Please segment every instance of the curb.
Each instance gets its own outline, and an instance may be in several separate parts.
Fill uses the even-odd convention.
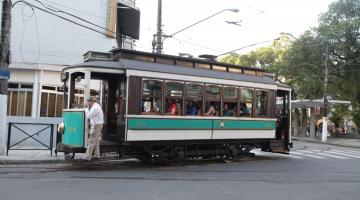
[[[336,146],[343,147],[356,148],[360,148],[360,144],[359,146],[351,145],[340,144],[332,143],[325,142],[325,143],[319,141],[311,140],[304,140],[297,138],[292,138],[292,140],[297,141],[307,142],[314,143],[323,144]]]
[[[63,160],[0,160],[0,165],[4,165],[17,164],[44,164],[61,163],[67,163],[65,162],[69,163],[69,161]]]
[[[22,164],[60,164],[64,163],[71,164],[86,163],[88,162],[85,162],[81,159],[70,160],[58,159],[49,159],[47,160],[0,160],[0,165]],[[90,161],[89,163],[99,163],[113,161],[113,162],[117,161],[121,161],[132,160],[132,158],[125,158],[127,157],[118,159],[120,158],[115,159],[109,158],[105,158],[100,160],[94,161]]]

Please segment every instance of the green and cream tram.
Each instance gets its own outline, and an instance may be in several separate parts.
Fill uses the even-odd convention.
[[[116,152],[121,156],[126,155],[146,161],[155,160],[166,160],[177,161],[189,158],[210,158],[214,157],[228,159],[243,155],[250,155],[249,151],[254,148],[260,148],[265,151],[280,152],[288,152],[291,145],[290,120],[290,88],[279,84],[271,78],[265,75],[264,71],[260,69],[221,63],[204,59],[198,59],[149,53],[120,49],[116,49],[109,53],[89,52],[84,56],[86,62],[65,68],[62,73],[62,80],[64,84],[64,98],[63,123],[59,130],[58,151],[66,153],[67,157],[77,152],[85,152],[87,146],[88,128],[88,121],[85,115],[85,101],[91,96],[96,97],[104,112],[105,121],[101,141],[101,152]]]

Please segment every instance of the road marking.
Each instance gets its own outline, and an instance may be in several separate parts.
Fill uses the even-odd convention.
[[[348,158],[340,156],[333,155],[326,153],[319,153],[321,152],[315,154],[325,156],[341,159],[348,159]]]
[[[332,150],[335,151],[339,151],[352,154],[360,155],[360,151],[356,151],[346,150]]]
[[[343,151],[335,150],[330,150],[329,152],[341,154],[344,154],[350,157],[353,157],[360,158],[360,155],[358,154],[351,153]]]
[[[293,155],[289,155],[289,157],[297,159],[302,159],[304,158],[299,156]]]
[[[290,151],[290,154],[303,155],[303,153],[297,152],[292,151],[291,153]]]
[[[340,155],[354,158],[360,158],[360,156],[350,154],[341,152],[339,151],[328,151],[328,153]]]
[[[307,154],[304,154],[304,156],[315,158],[320,159],[327,159],[327,158],[319,156]]]
[[[324,157],[314,155],[313,156],[314,152],[303,150],[297,150],[301,152],[291,152],[291,153],[304,156],[309,157],[320,159],[327,159]],[[311,153],[309,154],[303,154],[305,153]]]
[[[313,154],[315,152],[304,150],[297,150],[304,153],[309,153]]]

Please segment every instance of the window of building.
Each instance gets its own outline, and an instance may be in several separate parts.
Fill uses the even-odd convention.
[[[186,101],[185,114],[188,115],[196,116],[197,115],[201,115],[203,111],[203,86],[202,84],[194,83],[187,83],[186,86]]]
[[[237,116],[237,107],[238,107],[237,103],[238,95],[238,90],[236,89],[238,88],[225,86],[223,89],[223,115],[221,116],[229,117],[233,116]]]
[[[141,115],[142,114],[153,114],[153,115],[162,113],[162,81],[158,80],[147,79],[143,79],[142,90]]]
[[[34,85],[30,84],[12,83],[8,83],[8,100],[7,104],[8,108],[7,110],[7,114],[11,116],[31,116],[32,110],[32,104],[33,86]]]
[[[167,81],[165,84],[165,114],[172,115],[182,115],[183,109],[183,84],[184,83],[180,82]]]
[[[268,96],[268,92],[266,91],[257,90],[256,93],[256,104],[255,108],[256,116],[263,117],[268,117],[269,112],[268,111],[268,100],[269,100]]]
[[[246,88],[241,88],[240,91],[240,99],[239,112],[239,116],[242,117],[250,117],[254,115],[252,115],[253,99],[253,90]]]
[[[221,87],[217,85],[206,85],[206,96],[205,109],[204,116],[221,116]]]
[[[61,117],[62,115],[63,103],[63,88],[54,86],[44,86],[42,87],[41,100],[40,113],[40,117]],[[75,104],[81,105],[83,102],[83,90],[81,90],[77,89],[75,95],[74,100]]]

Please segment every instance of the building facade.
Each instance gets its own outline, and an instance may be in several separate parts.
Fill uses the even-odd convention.
[[[59,121],[62,113],[63,89],[64,89],[60,79],[61,72],[64,67],[82,62],[84,53],[88,51],[96,51],[105,52],[118,47],[133,49],[133,40],[125,39],[116,33],[117,15],[118,4],[120,3],[135,7],[135,1],[127,0],[101,0],[97,1],[81,0],[43,0],[39,1],[33,0],[27,0],[31,4],[18,3],[12,8],[11,51],[10,78],[8,81],[8,88],[7,108],[8,122],[15,118],[27,120],[25,118],[53,118]],[[0,131],[0,153],[4,153],[4,149],[6,145],[7,132]],[[37,7],[46,10],[46,12],[36,8]]]
[[[62,94],[63,90],[60,75],[61,70],[66,66],[82,62],[84,53],[90,50],[104,52],[109,51],[110,49],[118,47],[118,42],[108,30],[115,32],[116,17],[113,13],[116,8],[116,0],[89,1],[85,0],[79,0],[75,1],[69,0],[44,0],[43,3],[48,7],[61,10],[86,20],[98,26],[95,26],[66,14],[61,15],[77,23],[91,28],[109,35],[107,36],[85,28],[47,13],[30,7],[24,4],[19,4],[13,8],[12,15],[11,57],[8,99],[8,116],[43,117],[61,117]],[[131,43],[131,39],[122,43],[123,47],[128,48],[132,48]],[[134,5],[135,1],[117,1],[119,2]],[[42,5],[35,1],[28,1],[34,5],[41,7]],[[102,29],[98,27],[103,27],[109,30]]]

